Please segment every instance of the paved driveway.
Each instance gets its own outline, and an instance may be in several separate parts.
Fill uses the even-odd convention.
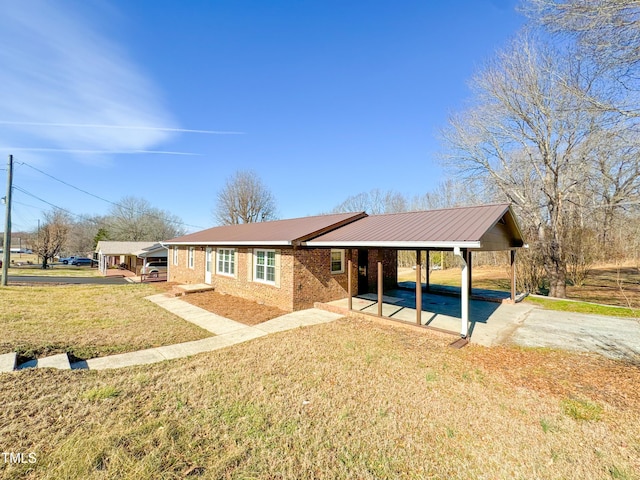
[[[508,343],[532,347],[546,347],[585,352],[596,352],[611,358],[620,359],[636,362],[640,365],[640,321],[632,319],[545,310],[535,307],[528,312],[524,314],[517,326],[501,341]]]

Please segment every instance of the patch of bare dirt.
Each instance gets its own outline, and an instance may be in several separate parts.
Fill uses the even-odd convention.
[[[194,293],[180,297],[185,301],[211,312],[247,325],[255,325],[288,313],[283,310],[238,297],[223,294],[213,291],[208,291],[204,292]]]

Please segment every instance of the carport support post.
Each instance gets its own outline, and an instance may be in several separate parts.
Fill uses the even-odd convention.
[[[462,264],[461,277],[461,337],[466,338],[468,333],[469,313],[469,285],[468,268],[466,260],[466,251],[462,252],[461,251],[460,247],[454,247],[454,254],[460,258]]]
[[[417,325],[421,325],[422,296],[421,271],[422,263],[421,254],[421,250],[417,250],[416,253],[416,321]]]
[[[426,249],[426,261],[425,266],[426,284],[425,286],[426,292],[430,292],[430,251]]]
[[[351,257],[348,261],[347,267],[348,281],[348,310],[351,311],[352,309],[352,261]]]
[[[378,302],[378,316],[382,316],[383,289],[383,269],[382,262],[378,262],[378,280],[377,284],[378,288],[377,290]]]
[[[511,301],[515,302],[516,288],[516,250],[510,250],[511,276]]]

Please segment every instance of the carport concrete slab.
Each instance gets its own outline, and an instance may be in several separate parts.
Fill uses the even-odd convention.
[[[640,362],[640,323],[633,319],[544,310],[539,308],[533,308],[524,321],[506,340],[510,343],[531,347],[546,347],[585,352],[595,352],[611,358]]]
[[[16,365],[17,355],[14,351],[10,353],[0,355],[0,372],[10,372],[15,370]]]

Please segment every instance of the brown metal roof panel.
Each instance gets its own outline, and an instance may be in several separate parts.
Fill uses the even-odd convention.
[[[365,216],[364,212],[357,213],[345,213],[315,216],[273,221],[215,227],[172,239],[165,242],[169,244],[184,243],[192,244],[223,243],[234,244],[239,242],[243,243],[278,242],[286,244],[316,233],[322,233],[334,227],[340,226]]]
[[[394,214],[372,215],[351,224],[315,238],[310,242],[343,241],[385,241],[390,242],[399,241],[480,241],[483,234],[495,224],[509,208],[506,204],[469,207],[464,207],[417,212],[410,212]]]

